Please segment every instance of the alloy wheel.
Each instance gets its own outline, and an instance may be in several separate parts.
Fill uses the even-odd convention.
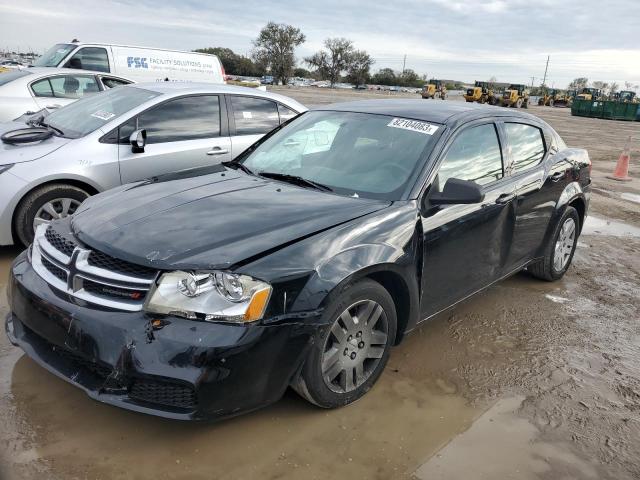
[[[34,231],[40,224],[48,224],[53,220],[66,217],[73,214],[81,204],[81,202],[77,200],[69,198],[57,198],[43,204],[38,210],[34,218],[33,225]]]
[[[561,227],[554,249],[554,256],[553,265],[555,270],[559,272],[563,270],[567,266],[573,250],[576,236],[576,224],[573,218],[567,218]]]
[[[371,300],[362,300],[350,306],[335,320],[325,343],[322,358],[322,376],[327,387],[335,393],[346,393],[355,390],[368,380],[380,362],[385,352],[388,335],[388,323],[387,316],[382,306]]]

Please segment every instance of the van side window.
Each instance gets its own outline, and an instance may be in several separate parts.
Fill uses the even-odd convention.
[[[231,101],[235,123],[236,131],[236,135],[242,135],[263,134],[267,133],[279,125],[280,122],[277,104],[272,101],[258,98],[239,96],[231,96]]]
[[[209,138],[220,137],[220,114],[219,97],[214,95],[200,95],[180,98],[169,101],[142,113],[137,118],[137,127],[134,119],[120,126],[120,141],[128,144],[128,136],[136,129],[145,129],[147,133],[147,144],[162,143]]]
[[[110,72],[108,57],[106,49],[99,47],[83,47],[77,52],[66,62],[65,67],[72,68],[90,70],[104,72]]]
[[[514,172],[519,172],[540,163],[544,156],[545,152],[545,144],[542,135],[542,131],[537,127],[530,125],[518,123],[504,123],[513,162]]]
[[[446,182],[450,178],[474,181],[481,186],[503,178],[503,166],[501,150],[494,124],[485,124],[463,130],[453,141],[443,160],[434,184],[436,191],[442,191]]]

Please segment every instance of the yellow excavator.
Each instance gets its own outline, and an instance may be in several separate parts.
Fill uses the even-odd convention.
[[[445,101],[446,97],[446,87],[442,81],[435,79],[430,79],[428,83],[424,85],[421,91],[421,97],[424,99],[430,99],[439,98]]]
[[[511,84],[504,92],[501,99],[501,105],[505,107],[524,108],[528,108],[529,97],[529,93],[525,85],[521,84]]]
[[[494,105],[498,102],[498,97],[496,97],[493,91],[493,86],[489,82],[475,81],[474,87],[467,89],[466,93],[463,95],[467,103],[468,102],[477,102],[482,104],[487,103]]]
[[[543,95],[539,97],[538,102],[538,106],[554,106],[556,101],[560,99],[563,94],[560,90],[554,89],[550,89],[545,91]]]
[[[601,98],[602,94],[600,89],[585,87],[581,91],[576,97],[577,99],[586,100],[598,100]]]
[[[573,101],[577,94],[577,90],[573,89],[574,90],[568,90],[557,95],[556,99],[554,101],[554,107],[571,107]]]

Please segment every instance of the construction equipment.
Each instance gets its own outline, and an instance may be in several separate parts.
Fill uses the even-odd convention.
[[[577,94],[577,90],[573,89],[574,90],[568,90],[557,95],[554,101],[554,107],[571,107],[574,99]]]
[[[528,108],[529,97],[529,93],[526,86],[522,84],[511,84],[504,92],[501,99],[501,105],[505,107],[524,108]]]
[[[435,79],[430,79],[428,83],[424,85],[421,91],[421,95],[423,99],[432,99],[439,98],[445,101],[446,97],[446,87],[442,81]]]
[[[635,92],[633,91],[621,91],[614,94],[613,95],[613,100],[618,101],[616,102],[633,103],[638,103],[638,97],[637,97]]]
[[[562,94],[559,90],[553,89],[545,90],[543,95],[539,97],[538,102],[538,106],[554,106],[556,101],[560,98]]]
[[[581,91],[576,97],[577,99],[586,100],[597,100],[601,99],[602,94],[600,89],[585,87]]]
[[[477,102],[482,104],[487,103],[494,105],[499,101],[498,97],[494,94],[493,89],[493,85],[488,82],[476,81],[474,87],[467,89],[466,94],[463,95],[467,103],[468,102]]]

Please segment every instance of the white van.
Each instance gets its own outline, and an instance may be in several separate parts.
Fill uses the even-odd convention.
[[[74,43],[59,43],[52,47],[41,57],[34,62],[32,66],[41,67],[63,67],[105,72],[123,76],[137,82],[169,81],[192,82],[225,83],[225,72],[219,59],[214,55],[192,52],[177,51],[154,48],[91,43]]]

